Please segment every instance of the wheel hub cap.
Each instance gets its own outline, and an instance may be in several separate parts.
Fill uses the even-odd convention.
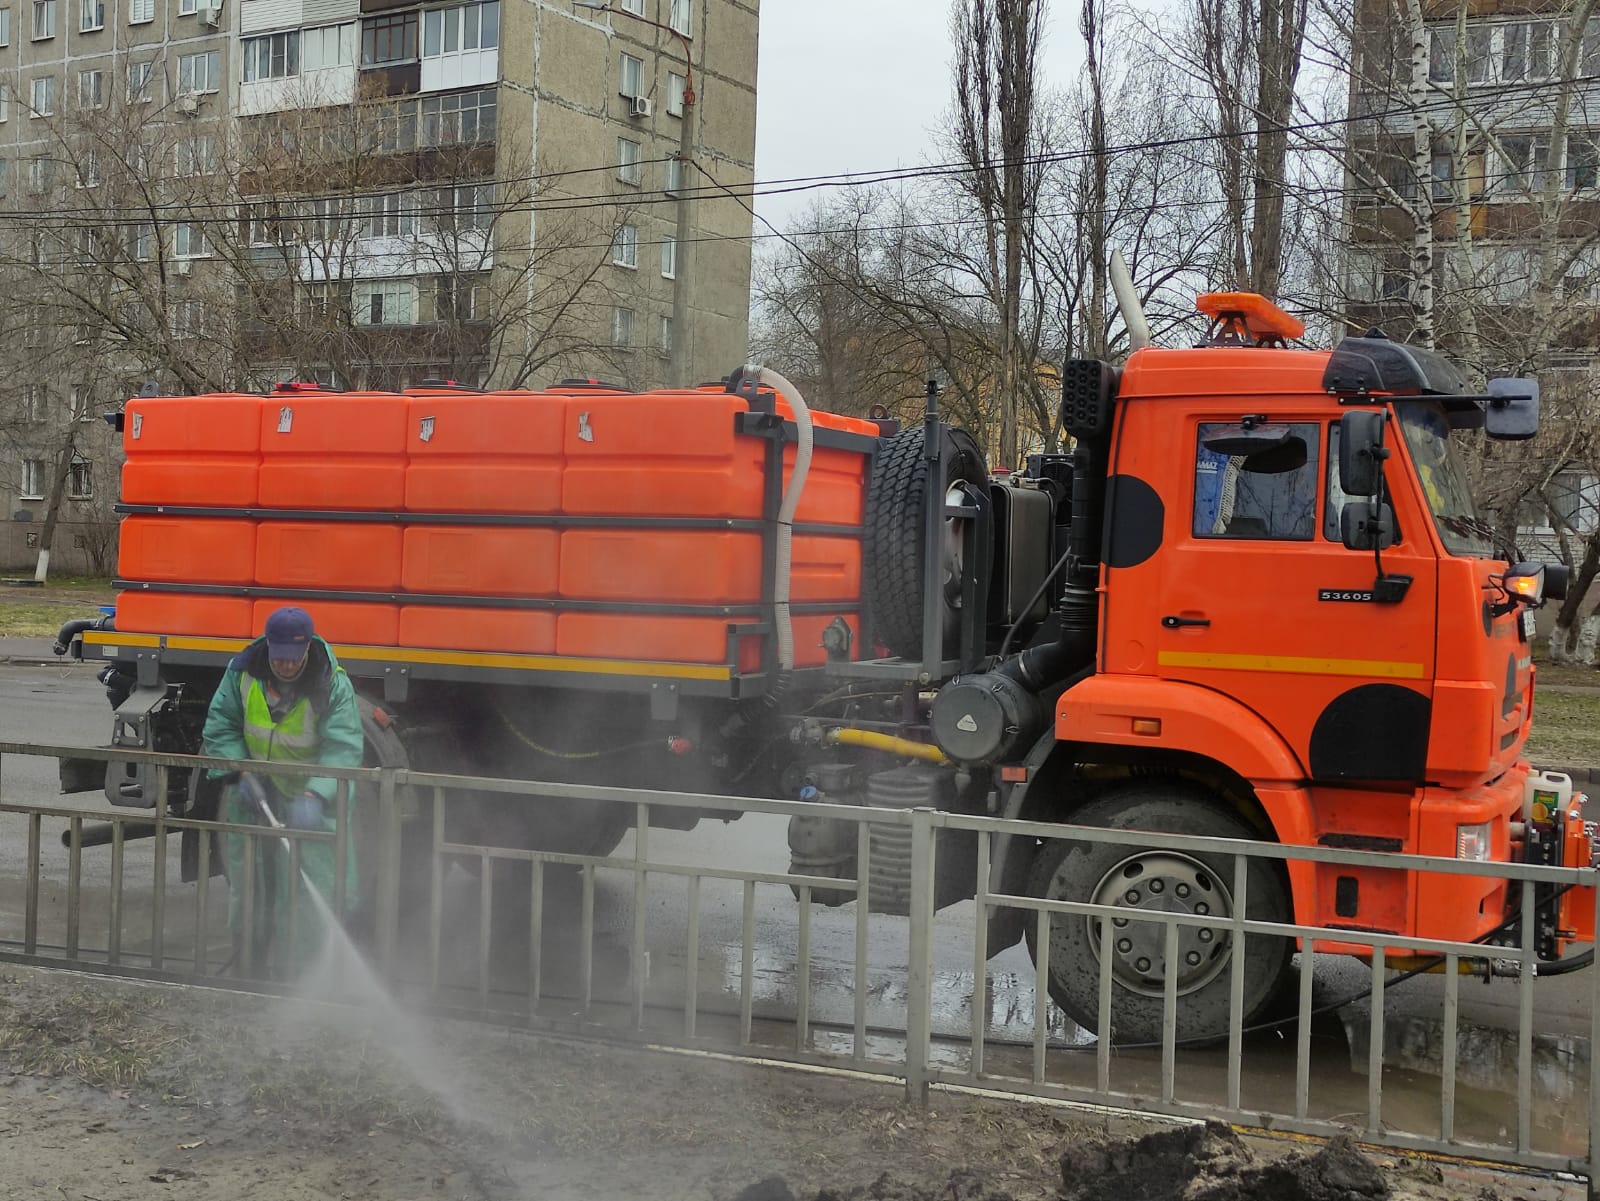
[[[1224,918],[1232,917],[1231,897],[1207,864],[1177,852],[1150,852],[1131,856],[1108,871],[1094,891],[1091,903],[1129,910],[1129,916],[1112,918],[1108,949],[1100,920],[1088,917],[1090,939],[1098,961],[1110,950],[1113,978],[1126,989],[1149,996],[1162,996],[1167,973],[1166,952],[1167,924],[1158,920],[1137,920],[1137,913],[1182,913]],[[1178,925],[1176,969],[1178,996],[1193,992],[1213,980],[1226,967],[1231,949],[1231,935],[1212,928]]]

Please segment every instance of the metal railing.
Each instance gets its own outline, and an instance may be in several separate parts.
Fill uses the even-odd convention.
[[[1593,871],[1043,824],[955,814],[431,774],[404,770],[273,766],[274,775],[331,776],[341,781],[334,832],[285,832],[153,811],[14,800],[18,756],[138,761],[154,772],[156,797],[165,799],[172,771],[253,765],[183,756],[0,743],[0,856],[14,838],[25,842],[20,922],[0,927],[0,960],[281,993],[295,986],[228,950],[231,937],[215,899],[213,838],[288,839],[292,870],[304,845],[321,842],[335,849],[334,910],[361,918],[374,971],[408,1004],[538,1029],[805,1062],[901,1078],[917,1103],[934,1087],[967,1086],[1322,1134],[1355,1131],[1364,1141],[1592,1175],[1600,1116],[1600,1062],[1568,1064],[1554,1094],[1538,1072],[1546,1021],[1537,987],[1535,897],[1594,883]],[[1172,964],[1184,929],[1209,929],[1231,940],[1226,1035],[1193,1043],[1179,1032],[1177,973],[1166,971],[1161,1039],[1130,1049],[1080,1031],[1049,1002],[1051,921],[1064,914],[1096,923],[1104,946],[1116,921],[1159,923],[1167,963]],[[1266,861],[1506,881],[1521,886],[1518,944],[1503,946],[1254,920],[1248,914],[1251,863]],[[1003,835],[1166,850],[1231,863],[1232,915],[1138,910],[989,891],[993,840]],[[650,818],[686,808],[721,816],[824,817],[856,826],[855,877],[807,876],[763,863],[769,844],[699,854],[699,838],[652,826]],[[518,805],[628,807],[632,827],[619,852],[604,856],[485,845],[451,836],[461,791]],[[1461,1083],[1461,964],[1490,959],[1515,980],[1515,1080],[1491,1088]],[[1432,1035],[1438,1042],[1437,1084],[1388,1063],[1387,956],[1436,958],[1444,990]],[[1367,948],[1366,1013],[1343,1007],[1344,1021],[1366,1036],[1364,1065],[1318,1046],[1317,972],[1330,943]],[[1245,1011],[1247,947],[1253,939],[1299,939],[1300,977],[1293,1010],[1252,1030]],[[910,844],[910,906],[905,920],[872,913],[872,831],[898,829]],[[978,884],[974,903],[934,912],[942,838],[970,838]],[[1036,963],[1002,972],[991,966],[987,919],[998,909],[1020,910],[1033,928]],[[1097,1030],[1113,1028],[1113,956],[1099,955]],[[1600,971],[1582,978],[1586,1045],[1600,1038]],[[110,864],[88,872],[83,851],[100,839],[110,844]],[[354,897],[342,867],[352,838],[362,861]],[[46,847],[45,821],[64,822],[63,847]],[[1016,1003],[1001,1015],[991,1005],[1003,990]],[[129,884],[131,855],[149,882]],[[173,858],[192,883],[173,883]]]

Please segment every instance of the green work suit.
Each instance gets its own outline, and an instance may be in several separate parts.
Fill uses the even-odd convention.
[[[354,689],[325,641],[314,637],[302,675],[286,687],[274,682],[263,637],[235,657],[213,697],[204,727],[203,754],[224,758],[359,767],[363,756],[363,738]],[[291,861],[278,836],[224,835],[224,858],[229,884],[229,916],[241,969],[286,979],[302,972],[321,950],[328,931],[318,905],[307,893],[307,883],[332,907],[335,901],[335,845],[300,839],[300,878],[291,879]],[[335,831],[338,781],[252,772],[266,787],[277,818],[282,822],[287,802],[304,792],[314,792],[326,802],[322,828]],[[224,788],[220,819],[231,824],[266,825],[263,817],[241,796],[237,782]],[[357,895],[355,844],[347,829],[344,896],[352,901]],[[253,854],[250,932],[245,930],[244,885],[247,859]],[[292,700],[275,713],[269,708],[269,689],[292,687]]]

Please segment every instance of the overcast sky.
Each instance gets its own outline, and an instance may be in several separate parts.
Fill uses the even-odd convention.
[[[934,136],[950,110],[952,49],[949,36],[949,0],[761,0],[756,177],[758,181],[915,166],[935,159]],[[1049,83],[1065,85],[1080,56],[1074,24],[1076,5],[1058,4],[1052,8],[1043,58]],[[757,198],[757,211],[780,227],[822,193],[803,192]]]

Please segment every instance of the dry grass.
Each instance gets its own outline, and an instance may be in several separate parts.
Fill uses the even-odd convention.
[[[44,997],[32,996],[22,1003],[0,994],[0,1058],[21,1074],[50,1077],[73,1076],[95,1087],[130,1087],[141,1082],[154,1066],[182,1050],[189,1040],[184,1031],[164,1018],[165,998],[157,993],[124,992],[93,984],[58,990]],[[19,980],[15,976],[0,977],[0,985],[8,995]]]
[[[1533,723],[1526,754],[1537,763],[1564,766],[1600,765],[1600,690],[1579,692],[1542,689],[1536,691]]]

